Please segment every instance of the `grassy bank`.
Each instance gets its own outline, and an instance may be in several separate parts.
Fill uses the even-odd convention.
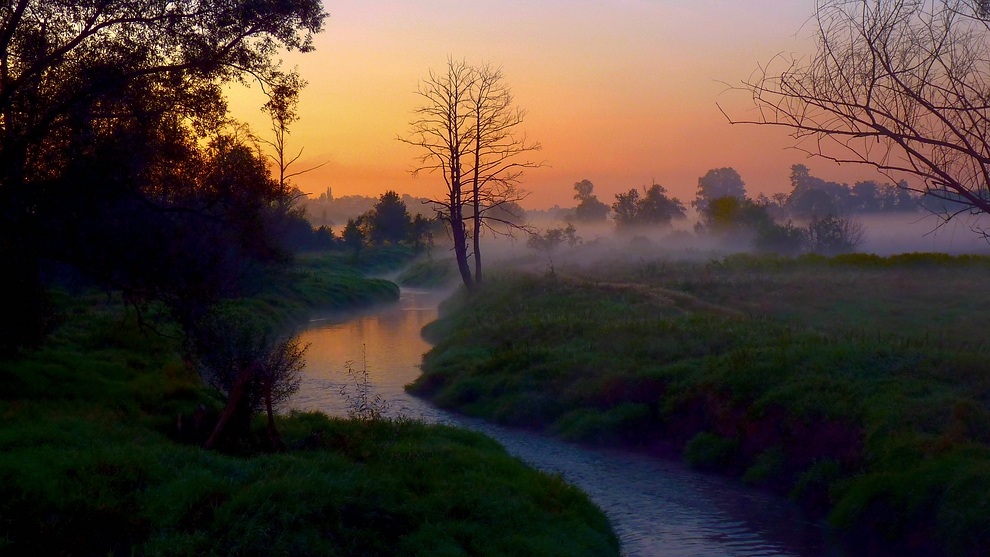
[[[112,296],[61,296],[66,322],[41,349],[0,364],[0,554],[7,555],[563,555],[617,555],[617,543],[604,516],[583,494],[560,479],[527,468],[492,441],[480,435],[451,428],[410,423],[334,420],[318,414],[292,414],[277,418],[290,451],[270,454],[263,422],[256,423],[257,450],[234,456],[202,449],[196,422],[223,407],[219,395],[202,385],[196,373],[179,360],[177,340],[140,329],[133,313]],[[325,261],[305,261],[295,281],[273,286],[256,299],[237,302],[247,307],[293,317],[306,307],[339,308],[393,297],[395,285],[361,278],[354,269],[332,267]]]
[[[396,281],[403,286],[426,288],[434,288],[451,286],[460,280],[454,260],[445,258],[437,259],[431,258],[415,262],[406,269],[397,277]]]
[[[658,263],[601,270],[601,265],[579,277],[515,276],[490,284],[474,298],[453,300],[443,308],[443,318],[425,331],[438,345],[424,358],[424,375],[411,389],[442,406],[507,424],[548,430],[566,439],[602,444],[622,444],[665,455],[680,455],[696,467],[739,476],[746,482],[792,495],[814,511],[826,513],[848,547],[874,555],[987,555],[990,547],[990,356],[976,339],[983,331],[960,326],[967,336],[948,338],[923,332],[944,322],[981,323],[985,318],[981,262],[872,262],[869,266],[811,259],[773,262],[728,260],[712,265]],[[930,308],[931,321],[914,313],[943,293],[945,301]],[[863,316],[845,329],[848,314]]]

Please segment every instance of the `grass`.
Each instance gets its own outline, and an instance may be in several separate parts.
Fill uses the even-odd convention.
[[[513,276],[491,283],[473,298],[459,297],[442,307],[442,319],[425,330],[438,344],[424,359],[424,375],[410,388],[441,406],[510,425],[540,428],[575,441],[632,446],[663,454],[678,452],[692,465],[741,477],[746,482],[793,495],[813,511],[826,513],[848,547],[889,555],[986,555],[990,545],[990,356],[980,343],[982,331],[967,328],[983,321],[984,261],[941,260],[930,257],[922,261],[868,261],[869,265],[811,258],[784,261],[722,262],[716,265],[660,263],[620,268],[609,278],[598,267],[581,277]],[[964,321],[952,340],[924,333],[954,315]],[[944,305],[930,309],[935,323],[911,314],[944,294]],[[882,307],[887,313],[858,312],[861,305]],[[913,284],[910,297],[889,284]],[[766,304],[765,313],[752,309],[753,300]],[[849,314],[863,316],[845,329]],[[857,288],[834,288],[851,282]]]
[[[410,247],[400,245],[385,245],[387,246],[369,247],[362,249],[356,258],[351,252],[332,251],[303,254],[297,255],[298,265],[304,268],[329,272],[335,274],[348,273],[360,275],[378,275],[398,270],[411,261],[415,255]]]
[[[256,451],[232,456],[199,448],[195,424],[201,415],[218,412],[223,403],[178,356],[178,341],[139,329],[133,313],[111,296],[60,297],[67,320],[42,349],[0,363],[0,555],[219,555],[430,555],[618,555],[618,544],[605,517],[582,493],[559,478],[530,469],[483,435],[447,427],[405,422],[336,420],[314,413],[281,415],[277,420],[290,451],[270,454],[262,419],[255,424]],[[267,298],[241,302],[262,310],[273,300],[283,304],[270,310],[291,315],[309,303],[347,305],[395,290],[343,269],[336,275],[314,271],[314,262],[299,284],[274,288]]]
[[[450,286],[459,280],[455,263],[453,259],[429,259],[421,260],[412,264],[399,275],[396,280],[402,286],[430,288]]]

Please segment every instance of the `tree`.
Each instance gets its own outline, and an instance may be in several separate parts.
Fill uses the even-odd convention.
[[[806,239],[809,251],[824,255],[834,255],[852,251],[865,241],[865,228],[861,223],[833,215],[821,217],[813,217],[808,224]]]
[[[356,261],[365,242],[365,237],[364,233],[361,229],[361,217],[354,219],[348,219],[342,234],[342,241],[347,248],[353,251],[353,257]]]
[[[541,149],[538,143],[531,143],[517,132],[527,113],[513,106],[514,100],[500,70],[487,65],[476,67],[449,58],[445,73],[430,72],[417,91],[424,104],[416,110],[410,137],[399,139],[423,150],[413,174],[439,172],[442,176],[447,189],[445,197],[431,200],[439,216],[448,226],[453,239],[455,258],[462,280],[470,290],[483,278],[480,238],[484,230],[499,233],[491,224],[498,223],[511,228],[519,226],[494,214],[495,209],[522,199],[518,186],[524,170],[542,165],[525,158],[527,154]],[[474,274],[469,264],[469,240],[473,240]]]
[[[575,211],[575,219],[582,222],[600,222],[606,220],[610,209],[608,205],[600,201],[594,193],[594,184],[590,181],[586,179],[574,184],[575,193],[574,198],[580,202]]]
[[[436,222],[435,219],[429,219],[420,214],[416,214],[410,223],[408,229],[407,240],[412,247],[414,253],[418,254],[425,248],[429,248],[433,246],[434,239],[433,234],[433,229]]]
[[[790,130],[800,147],[813,155],[834,161],[866,164],[893,178],[906,173],[922,180],[916,187],[898,181],[900,186],[972,211],[990,212],[990,103],[990,59],[986,55],[990,34],[987,6],[983,0],[824,0],[818,2],[814,17],[818,49],[808,60],[784,60],[783,67],[765,67],[741,87],[752,95],[760,117],[745,123],[780,126]],[[947,208],[943,215],[946,220],[954,215]]]
[[[266,79],[278,70],[274,53],[283,48],[305,51],[312,49],[312,34],[320,31],[325,14],[319,0],[258,1],[249,5],[211,0],[139,0],[80,2],[73,0],[15,0],[0,7],[0,253],[9,279],[31,286],[25,290],[38,294],[42,259],[66,263],[91,274],[108,285],[124,290],[129,299],[214,294],[221,280],[193,286],[189,262],[210,266],[211,257],[225,253],[259,253],[272,246],[266,241],[257,249],[231,241],[234,233],[222,230],[229,222],[254,220],[255,230],[270,230],[260,222],[272,215],[269,196],[246,204],[249,195],[211,189],[209,162],[237,158],[242,151],[229,148],[222,84],[251,75]],[[38,308],[16,291],[4,291],[4,308]],[[21,314],[5,310],[0,328],[1,337],[8,322],[18,328]],[[154,256],[141,268],[137,253]],[[242,216],[231,210],[236,204],[251,210]],[[224,239],[221,246],[211,246],[207,239]],[[232,260],[225,255],[219,257],[220,267]]]
[[[547,254],[551,254],[558,248],[565,243],[572,247],[581,242],[581,238],[576,234],[577,230],[574,226],[569,224],[567,227],[558,227],[545,230],[543,233],[535,232],[530,235],[527,241],[527,247]]]
[[[735,197],[739,199],[746,199],[745,185],[739,174],[732,168],[710,169],[705,176],[699,178],[696,199],[690,204],[699,211],[703,211],[711,200],[726,197]]]
[[[655,183],[645,189],[642,198],[637,190],[633,189],[624,194],[617,194],[615,203],[611,206],[616,224],[619,229],[626,229],[638,226],[668,226],[673,219],[686,217],[683,205],[677,198],[667,197],[665,188]]]
[[[250,429],[251,417],[261,410],[266,413],[269,437],[274,450],[283,450],[284,446],[274,421],[274,408],[298,390],[300,379],[299,374],[304,367],[304,357],[307,347],[273,330],[271,324],[255,313],[232,304],[218,309],[200,323],[192,340],[197,346],[198,361],[204,381],[227,395],[227,402],[213,431],[206,442],[206,448],[214,448],[224,439],[235,440],[245,437]]]
[[[411,223],[411,219],[405,204],[396,192],[390,190],[383,194],[368,215],[371,241],[377,245],[388,242],[393,244],[397,244],[405,240]]]
[[[264,77],[257,80],[268,100],[262,108],[271,118],[271,139],[260,138],[260,141],[269,146],[272,151],[268,156],[275,166],[278,173],[277,179],[281,189],[288,192],[290,179],[317,169],[328,163],[325,162],[302,170],[290,171],[291,167],[302,157],[303,147],[293,157],[287,150],[287,142],[290,125],[299,119],[297,109],[300,91],[308,84],[295,71],[285,72],[274,70]]]

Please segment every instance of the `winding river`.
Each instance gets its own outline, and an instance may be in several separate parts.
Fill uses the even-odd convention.
[[[621,541],[623,554],[630,557],[771,556],[819,557],[833,554],[826,544],[820,527],[804,518],[799,509],[784,499],[750,489],[723,478],[695,472],[678,463],[626,452],[591,449],[533,433],[506,428],[448,413],[407,394],[402,388],[418,376],[421,357],[431,346],[419,336],[423,326],[436,319],[442,293],[404,288],[399,303],[362,313],[325,316],[312,320],[299,339],[311,345],[300,390],[290,403],[294,408],[344,416],[349,413],[348,397],[341,394],[342,387],[353,396],[357,385],[345,369],[349,361],[354,369],[367,369],[367,389],[386,403],[385,414],[473,428],[495,438],[511,453],[536,468],[559,474],[585,491],[608,514]]]

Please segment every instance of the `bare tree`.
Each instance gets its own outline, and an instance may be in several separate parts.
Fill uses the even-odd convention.
[[[522,227],[515,221],[497,217],[500,210],[519,206],[515,204],[526,195],[518,186],[525,169],[536,168],[543,164],[524,158],[527,154],[541,150],[540,143],[529,143],[525,135],[517,135],[516,131],[525,119],[526,111],[514,106],[514,98],[504,79],[501,69],[485,64],[475,69],[476,78],[469,94],[473,131],[472,211],[475,282],[481,284],[483,279],[480,240],[484,227],[494,234],[509,233]]]
[[[920,185],[902,187],[950,202],[946,207],[965,206],[961,211],[990,212],[990,31],[985,0],[818,0],[813,20],[817,41],[817,53],[805,60],[778,58],[742,84],[742,89],[752,94],[757,116],[730,122],[779,126],[789,129],[803,151],[829,160],[870,165],[890,177],[912,175],[920,179]],[[945,221],[959,213],[947,208],[941,215]]]
[[[468,263],[466,229],[463,212],[466,200],[464,188],[464,159],[469,156],[472,133],[469,108],[470,92],[476,78],[474,69],[465,62],[448,59],[446,72],[441,74],[431,70],[428,77],[420,85],[416,93],[422,99],[423,105],[416,109],[410,137],[398,139],[420,148],[425,152],[418,159],[420,166],[413,170],[414,177],[423,172],[441,174],[447,189],[445,197],[431,200],[441,220],[448,225],[454,243],[455,259],[464,284],[471,290],[475,286]]]
[[[455,257],[462,280],[470,290],[483,280],[480,238],[485,229],[499,234],[495,224],[505,225],[507,231],[520,225],[500,216],[497,210],[505,208],[525,197],[518,186],[524,169],[538,167],[542,163],[526,160],[523,155],[540,149],[540,145],[517,134],[517,129],[523,122],[526,112],[513,107],[513,97],[500,71],[488,65],[475,67],[449,58],[445,73],[430,72],[417,91],[424,104],[416,110],[410,137],[398,139],[424,150],[412,174],[440,172],[447,188],[444,197],[431,200],[439,216],[449,227],[454,243]],[[469,264],[469,239],[473,240],[474,275]]]

